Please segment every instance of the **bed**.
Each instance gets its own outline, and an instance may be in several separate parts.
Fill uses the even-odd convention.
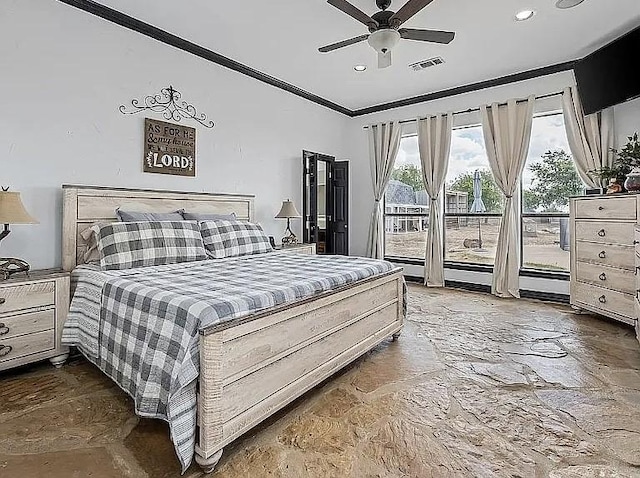
[[[71,272],[75,290],[65,332],[67,343],[76,347],[135,399],[137,414],[168,420],[176,452],[185,471],[193,456],[206,473],[212,472],[226,445],[385,339],[399,336],[405,313],[405,290],[402,270],[385,262],[362,258],[311,256],[275,252],[249,257],[227,258],[118,271],[104,271],[82,263],[86,246],[82,232],[96,223],[115,220],[115,211],[118,206],[134,204],[160,213],[178,209],[226,214],[233,212],[240,219],[254,221],[254,196],[75,186],[63,186],[63,268]],[[169,358],[162,350],[185,350]]]

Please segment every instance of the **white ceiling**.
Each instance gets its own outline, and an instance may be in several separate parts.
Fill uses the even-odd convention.
[[[224,1],[198,0],[179,2],[172,0],[98,0],[103,4],[353,110],[391,101],[433,92],[577,59],[640,24],[640,0],[587,0],[574,8],[563,10],[555,8],[555,0],[436,0],[402,26],[410,28],[424,28],[456,31],[456,38],[448,46],[403,40],[393,49],[393,66],[378,70],[376,52],[365,41],[324,55],[316,50],[321,46],[367,33],[366,27],[322,0],[228,0]],[[440,55],[447,63],[418,72],[408,69],[409,63]],[[525,7],[535,10],[537,15],[525,22],[514,22],[514,14]],[[375,0],[352,0],[353,4],[368,14],[376,12]],[[389,10],[397,11],[405,0],[394,0]],[[360,73],[353,70],[355,64],[367,64],[367,71]]]

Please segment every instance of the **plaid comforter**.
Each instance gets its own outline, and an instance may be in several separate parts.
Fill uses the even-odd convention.
[[[337,256],[320,256],[274,252],[265,254],[123,270],[100,271],[91,266],[81,266],[72,273],[74,292],[69,314],[63,330],[63,343],[79,347],[83,353],[134,398],[136,412],[141,416],[164,419],[169,422],[173,442],[184,471],[190,465],[194,452],[196,433],[196,379],[199,373],[199,331],[211,325],[239,318],[276,306],[297,301],[393,270],[394,266],[388,262],[364,258]]]

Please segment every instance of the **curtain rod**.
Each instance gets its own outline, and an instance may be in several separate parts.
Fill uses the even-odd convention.
[[[556,96],[562,95],[562,92],[554,92],[556,93],[551,93],[538,96],[535,97],[535,100],[538,100]],[[477,111],[481,111],[479,107],[472,108],[465,110],[458,111],[451,113],[454,115],[469,113]],[[411,123],[416,121],[415,117],[414,119],[408,119],[400,120],[399,123],[402,124]],[[529,101],[526,99],[516,100],[516,103],[519,103]],[[368,129],[369,125],[365,125],[362,129]],[[506,105],[506,103],[500,103],[500,105]],[[417,118],[420,119],[427,119],[425,118]]]

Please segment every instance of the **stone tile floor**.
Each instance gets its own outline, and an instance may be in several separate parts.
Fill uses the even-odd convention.
[[[640,477],[640,348],[631,328],[587,315],[573,315],[568,307],[523,300],[501,300],[487,295],[448,290],[430,290],[411,284],[408,322],[399,341],[384,343],[228,447],[212,477],[419,477],[542,477],[565,478],[602,477]],[[135,417],[130,399],[91,365],[78,356],[58,371],[46,363],[0,374],[0,478],[146,477],[165,478],[181,476],[164,422]],[[190,478],[203,475],[195,464],[183,475]]]

